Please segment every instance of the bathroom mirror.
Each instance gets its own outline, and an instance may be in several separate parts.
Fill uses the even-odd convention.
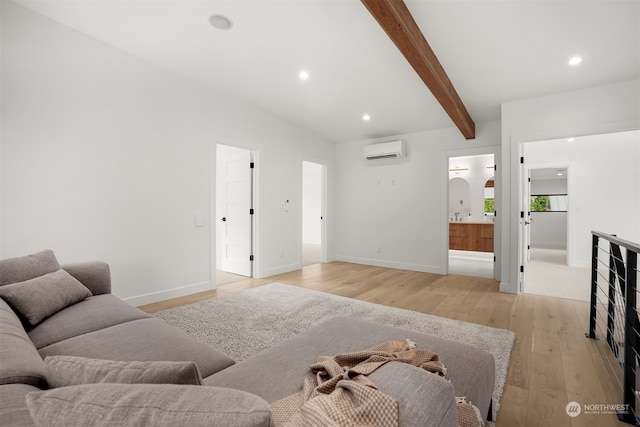
[[[449,218],[454,221],[467,216],[470,214],[470,185],[468,181],[463,178],[458,177],[450,178],[449,185]]]

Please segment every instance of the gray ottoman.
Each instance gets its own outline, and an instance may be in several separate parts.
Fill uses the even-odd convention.
[[[495,379],[495,363],[492,355],[469,345],[404,329],[374,323],[360,319],[337,317],[317,325],[275,346],[221,371],[205,379],[205,385],[234,388],[259,395],[271,403],[300,390],[304,376],[311,374],[309,367],[320,356],[365,349],[387,341],[409,339],[417,343],[417,348],[426,348],[437,353],[448,370],[446,380],[414,367],[395,362],[382,367],[370,377],[379,388],[399,400],[401,407],[401,421],[413,410],[420,411],[424,417],[428,405],[433,411],[431,420],[417,425],[449,425],[450,420],[455,426],[455,417],[451,420],[448,406],[452,396],[464,396],[480,410],[485,422],[489,416]],[[404,390],[409,390],[408,396],[397,396]],[[415,396],[417,386],[421,395]],[[402,425],[416,425],[414,421]]]

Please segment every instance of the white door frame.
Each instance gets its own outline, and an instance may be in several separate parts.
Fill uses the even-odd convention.
[[[524,162],[524,144],[519,145],[519,155],[520,161],[518,171],[519,195],[517,216],[518,218],[518,240],[520,244],[518,247],[518,292],[523,292],[525,285],[525,269],[527,261],[528,251],[528,226],[530,223],[530,218],[528,214],[529,208],[529,172]]]

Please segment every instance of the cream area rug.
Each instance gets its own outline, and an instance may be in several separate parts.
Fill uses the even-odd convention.
[[[505,381],[511,351],[515,337],[513,332],[472,323],[454,320],[357,300],[279,283],[272,283],[241,292],[155,313],[157,317],[221,351],[236,361],[240,361],[275,345],[312,326],[330,318],[339,316],[355,317],[466,343],[487,351],[494,356],[496,367],[496,378],[493,400],[494,415],[497,411]]]

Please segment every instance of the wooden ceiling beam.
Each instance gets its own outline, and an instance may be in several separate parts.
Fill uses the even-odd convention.
[[[411,14],[403,0],[361,0],[365,6],[377,21],[424,82],[466,139],[475,139],[475,124],[446,73]]]

